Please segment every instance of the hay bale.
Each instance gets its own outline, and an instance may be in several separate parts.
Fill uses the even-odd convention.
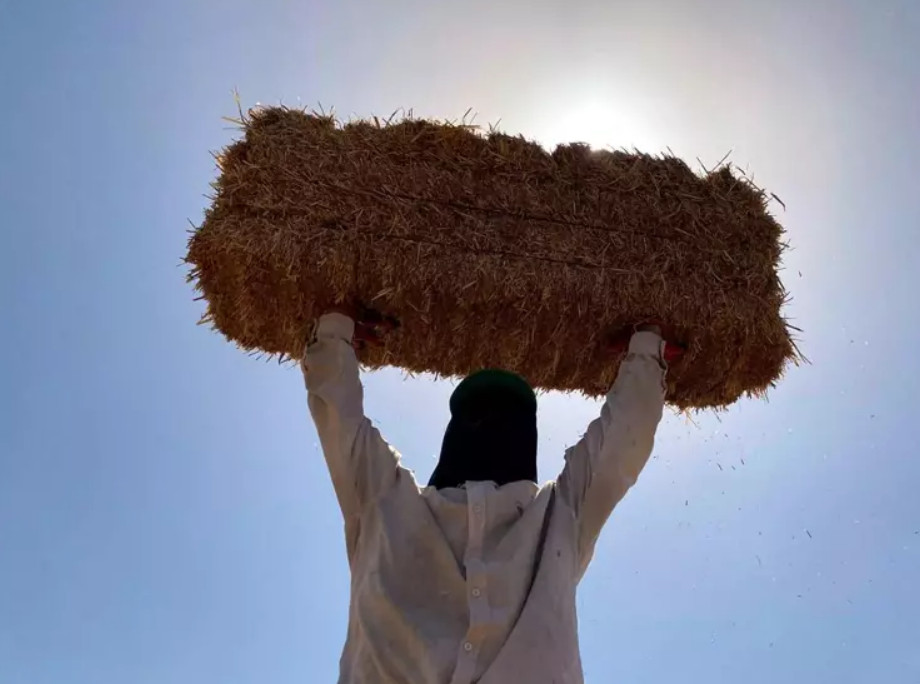
[[[783,250],[781,226],[766,212],[764,193],[726,167],[700,178],[678,158],[590,150],[585,144],[563,145],[551,153],[524,139],[494,132],[484,135],[466,126],[408,119],[397,122],[359,121],[343,125],[331,118],[279,107],[254,110],[243,121],[245,135],[221,154],[213,204],[189,242],[190,277],[208,303],[205,319],[244,349],[298,358],[310,323],[323,304],[354,297],[397,318],[403,323],[384,348],[363,351],[362,362],[372,368],[389,366],[456,377],[481,367],[503,367],[524,375],[535,387],[602,395],[613,381],[620,359],[603,350],[608,331],[654,316],[675,326],[689,352],[668,374],[668,401],[679,408],[725,407],[744,394],[760,395],[777,380],[796,352],[781,311],[786,296],[776,270]]]

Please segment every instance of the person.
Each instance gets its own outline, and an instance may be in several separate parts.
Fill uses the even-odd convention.
[[[537,478],[537,403],[535,393],[522,378],[502,370],[484,370],[461,381],[450,398],[450,417],[436,467],[427,486],[422,487],[363,412],[363,393],[355,347],[375,339],[379,317],[369,324],[354,307],[328,311],[316,321],[302,360],[309,405],[342,514],[352,584],[347,636],[340,662],[340,684],[580,684],[583,680],[577,633],[576,589],[589,564],[599,533],[615,506],[636,481],[652,451],[655,432],[664,410],[666,362],[676,348],[664,342],[658,325],[642,326],[628,339],[628,350],[599,415],[578,443],[568,449],[559,479],[540,487]]]

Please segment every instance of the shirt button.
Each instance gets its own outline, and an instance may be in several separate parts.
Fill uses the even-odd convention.
[[[472,589],[472,596],[477,598],[481,596],[481,591],[478,587]]]
[[[475,504],[473,508],[475,514],[480,514],[483,512],[483,506],[480,504]]]
[[[473,649],[473,644],[468,641],[463,644],[463,648],[465,652],[470,653]]]

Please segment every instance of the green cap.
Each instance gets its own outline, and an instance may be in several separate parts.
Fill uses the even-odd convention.
[[[450,410],[453,415],[461,412],[463,407],[471,398],[484,393],[504,393],[519,400],[530,410],[536,413],[537,405],[536,394],[529,384],[521,376],[508,371],[497,369],[486,369],[474,373],[467,377],[457,386],[450,399]]]

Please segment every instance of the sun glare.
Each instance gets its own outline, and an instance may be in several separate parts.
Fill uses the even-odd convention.
[[[636,148],[645,152],[655,153],[661,151],[662,146],[644,122],[642,114],[636,107],[617,105],[612,102],[598,99],[581,101],[550,112],[539,122],[536,137],[540,143],[551,149],[560,143],[583,142],[599,149]]]

